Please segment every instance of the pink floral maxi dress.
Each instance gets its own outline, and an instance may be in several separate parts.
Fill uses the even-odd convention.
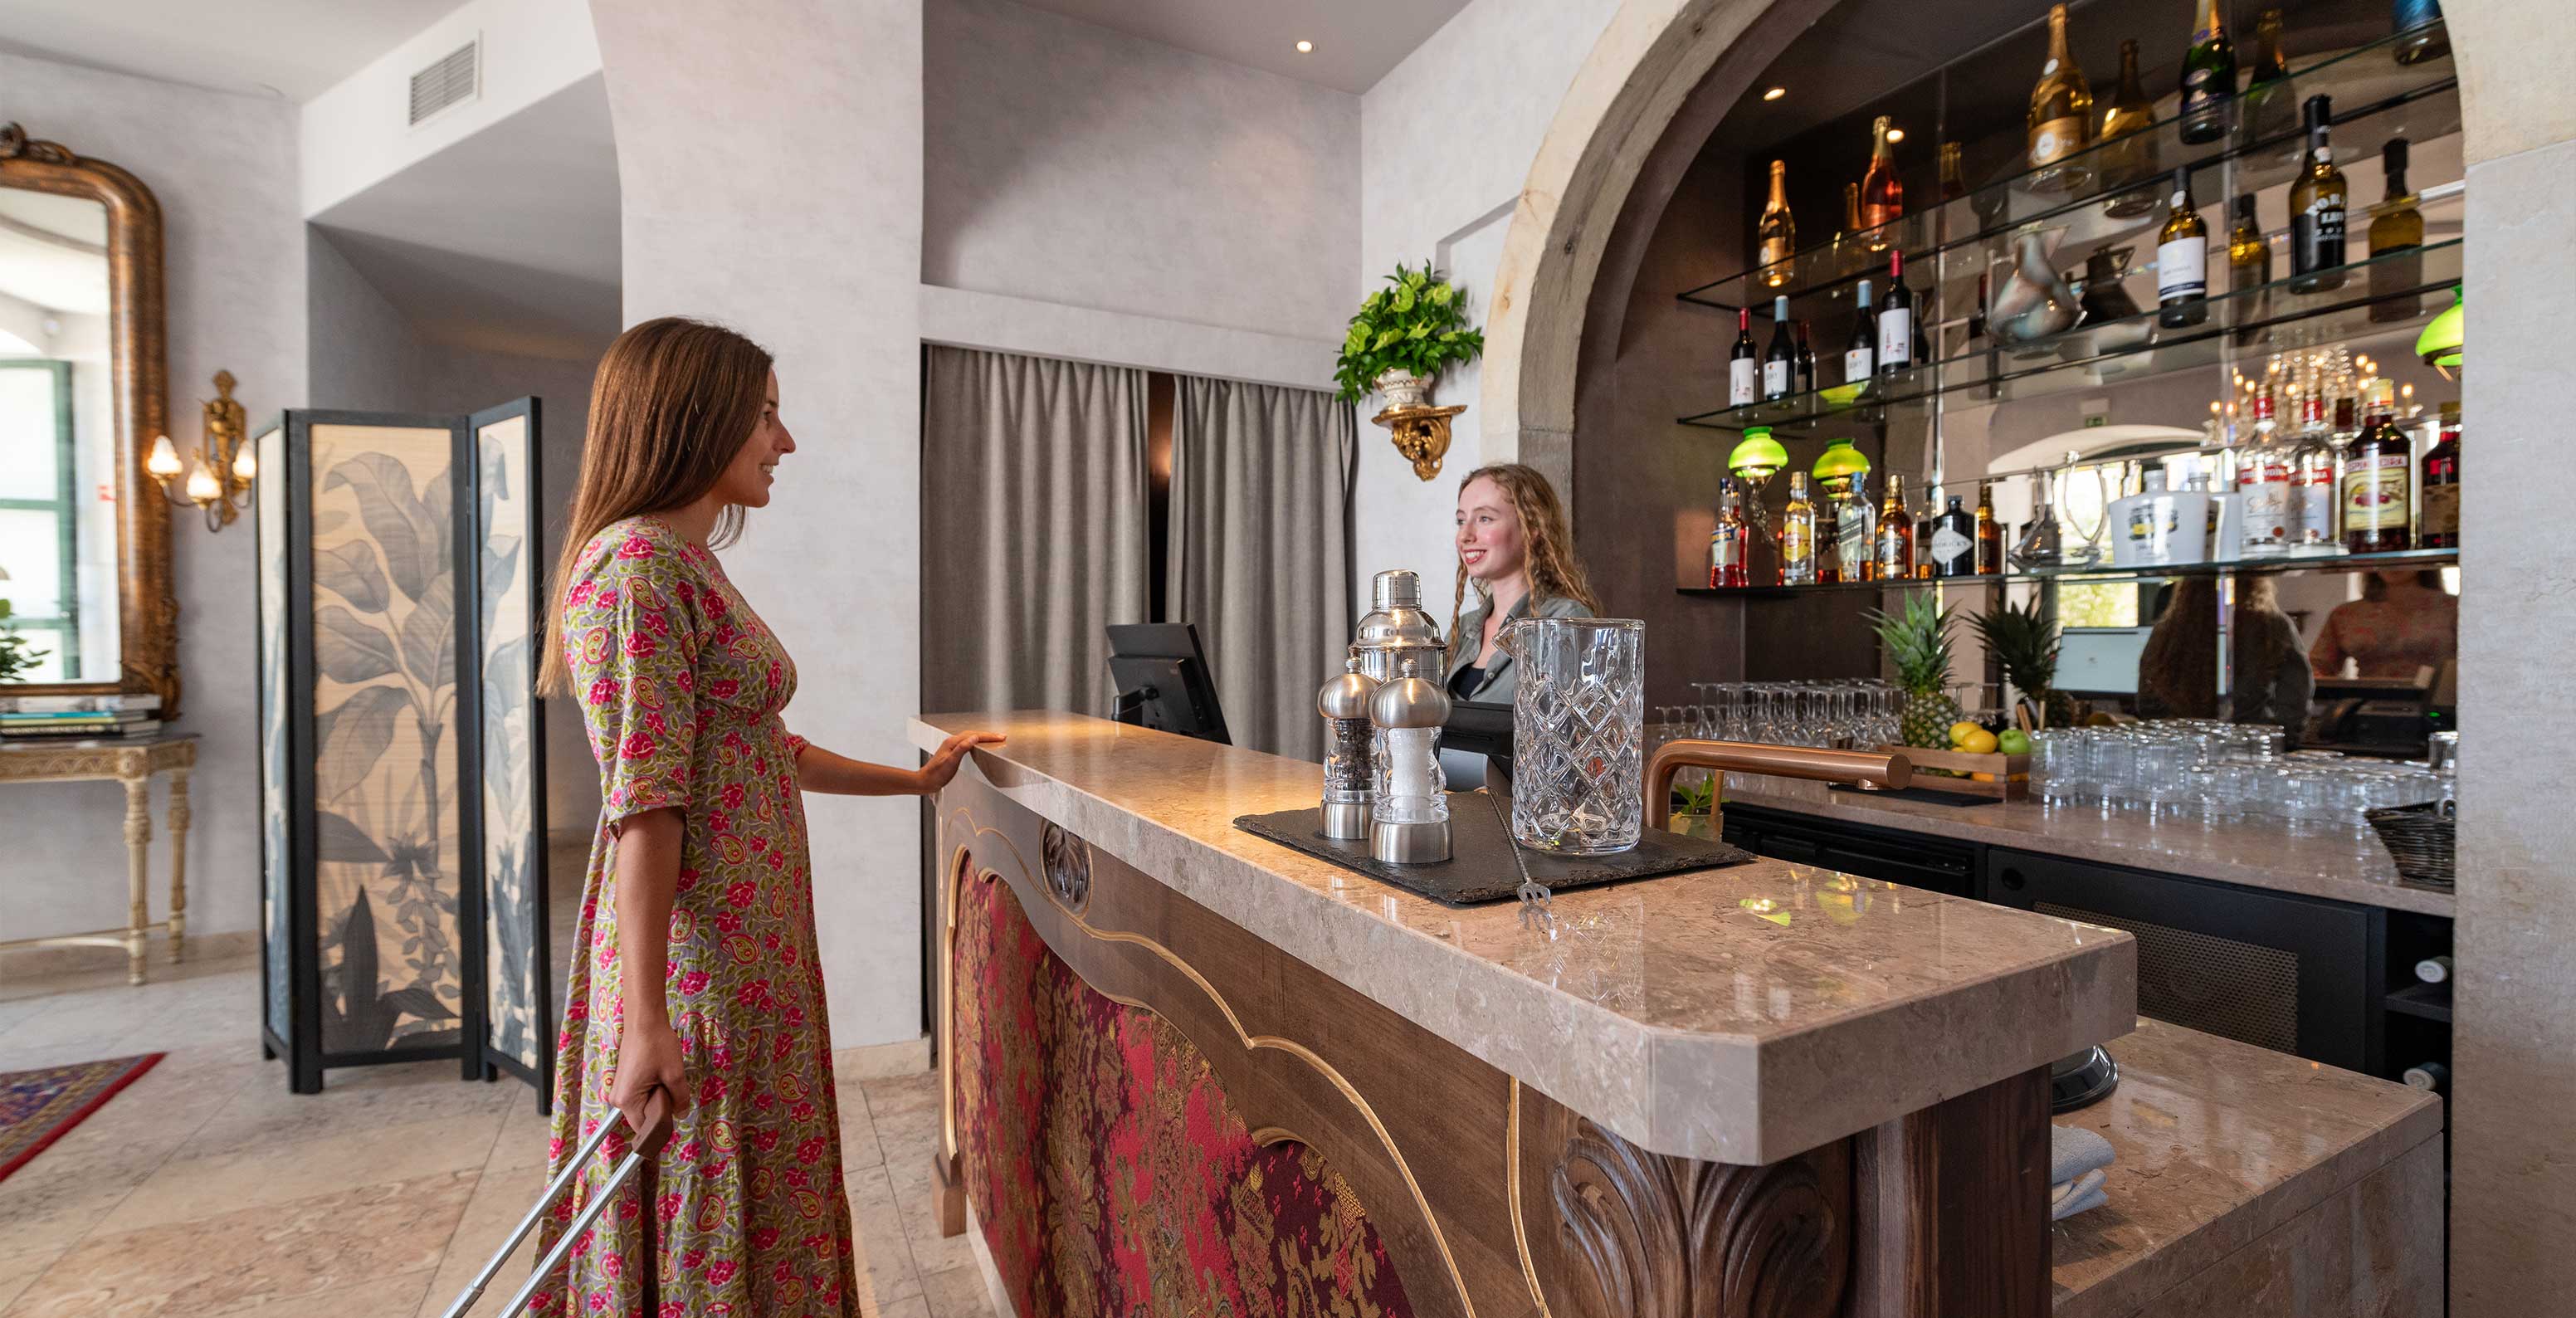
[[[667,806],[685,811],[685,838],[668,941],[667,1002],[698,1104],[680,1120],[663,1158],[658,1204],[661,1318],[708,1315],[768,1318],[859,1313],[851,1223],[845,1195],[806,833],[793,760],[804,744],[779,718],[796,685],[792,662],[707,553],[648,516],[614,523],[584,549],[563,602],[565,645],[592,747],[604,774],[602,823],[589,864],[558,1055],[551,1170],[558,1173],[588,1134],[616,1116],[607,1099],[620,1031],[614,825],[630,815]],[[630,1186],[532,1311],[559,1316],[639,1313],[639,1205]],[[624,1147],[621,1133],[568,1199],[587,1200]]]

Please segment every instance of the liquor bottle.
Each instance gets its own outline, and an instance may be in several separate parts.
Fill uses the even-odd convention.
[[[2104,113],[2098,137],[2105,145],[2100,153],[2105,183],[2111,186],[2141,185],[2112,199],[2102,207],[2106,217],[2127,218],[2148,213],[2156,202],[2151,182],[2160,171],[2158,135],[2150,131],[2154,125],[2153,102],[2144,91],[2138,73],[2138,41],[2124,37],[2120,49],[2120,75],[2114,99]]]
[[[1813,393],[1817,388],[1817,359],[1811,340],[1809,322],[1803,320],[1796,322],[1795,390],[1802,394]]]
[[[1866,488],[1867,472],[1851,473],[1847,487],[1835,508],[1835,532],[1839,559],[1845,579],[1851,581],[1875,580],[1882,574],[1876,556],[1876,514]]]
[[[2293,552],[2304,554],[2333,553],[2340,546],[2336,526],[2337,476],[2336,469],[2337,445],[2328,421],[2322,387],[2311,388],[2302,400],[2302,419],[2290,447],[2291,533]]]
[[[1952,495],[1947,498],[1946,510],[1939,515],[1929,542],[1934,575],[1945,578],[1973,575],[1977,569],[1977,527],[1974,515],[1963,508],[1961,496]]]
[[[1729,372],[1729,407],[1737,407],[1754,403],[1759,397],[1759,372],[1758,355],[1750,329],[1750,308],[1739,308],[1739,333],[1730,353]]]
[[[2403,551],[2410,546],[2409,515],[2413,463],[2408,435],[2396,425],[2394,382],[2384,377],[2371,380],[2367,387],[2366,423],[2347,445],[2341,498],[2345,548],[2354,554]]]
[[[1944,203],[1960,199],[1967,194],[1961,163],[1961,145],[1956,142],[1945,142],[1940,144],[1938,152],[1938,183],[1940,198]]]
[[[1912,366],[1916,349],[1915,321],[1912,296],[1903,278],[1903,258],[1901,250],[1891,250],[1889,269],[1889,291],[1884,305],[1877,315],[1877,369],[1881,376],[1900,372]]]
[[[2002,529],[1995,517],[1990,483],[1980,482],[1978,502],[1974,517],[1974,572],[1979,575],[1997,575],[2003,569],[2003,548]]]
[[[2234,49],[2224,27],[2218,0],[2199,0],[2192,42],[2182,64],[2178,109],[2181,142],[2199,146],[2218,141],[2227,135],[2230,105],[2236,93],[2236,61]]]
[[[2459,547],[2460,501],[2459,467],[2461,432],[2460,403],[2455,400],[2440,404],[2440,427],[2438,441],[2425,452],[2421,465],[2422,532],[2419,543],[2425,548],[2455,548]]]
[[[2401,65],[2415,65],[2437,59],[2451,53],[2439,0],[2394,0],[2392,12],[2392,31],[2406,34],[2393,48],[2394,60]]]
[[[1917,580],[1936,579],[1940,574],[1933,553],[1932,539],[1943,521],[1938,486],[1927,488],[1925,502],[1913,515],[1916,539],[1915,576]]]
[[[2174,170],[2169,216],[2159,231],[2158,268],[2159,324],[2166,328],[2183,328],[2202,323],[2207,318],[2207,229],[2192,200],[2188,166]]]
[[[1866,382],[1875,371],[1877,345],[1875,319],[1872,307],[1871,281],[1864,279],[1857,284],[1855,319],[1843,358],[1843,383]]]
[[[2093,101],[2089,88],[2068,47],[2066,6],[2060,3],[2050,8],[2048,57],[2030,95],[2026,117],[2028,166],[2034,171],[2031,182],[2034,187],[2071,187],[2076,182],[2061,162],[2084,149],[2089,144]]]
[[[2343,173],[2333,165],[2329,139],[2330,99],[2322,94],[2310,98],[2305,106],[2307,149],[2290,192],[2292,290],[2303,293],[2339,288],[2344,280],[2347,189]]]
[[[1765,287],[1780,288],[1789,282],[1792,272],[1789,262],[1795,250],[1795,227],[1785,192],[1785,161],[1775,159],[1770,166],[1770,190],[1768,202],[1759,219],[1757,230],[1759,245],[1758,263],[1762,268],[1762,282]]]
[[[2282,17],[2278,9],[2266,9],[2259,14],[2256,26],[2257,55],[2248,76],[2243,102],[2244,141],[2251,142],[2269,141],[2284,135],[2290,128],[2290,99],[2293,94],[2286,59],[2281,49]]]
[[[1807,472],[1791,472],[1788,497],[1779,535],[1780,585],[1810,585],[1816,583],[1816,510],[1809,496]]]
[[[1775,331],[1762,362],[1762,392],[1765,402],[1788,397],[1794,390],[1795,351],[1790,321],[1787,313],[1788,299],[1785,295],[1775,296],[1774,309]]]
[[[1876,530],[1875,577],[1881,580],[1911,579],[1915,574],[1913,520],[1906,508],[1901,473],[1890,473],[1887,478],[1887,489],[1880,511]]]
[[[2372,299],[2368,315],[2374,323],[2414,319],[2422,311],[2422,295],[2409,293],[2422,284],[2421,248],[2425,226],[2414,195],[2408,190],[2405,177],[2409,153],[2409,142],[2402,136],[2389,139],[2383,146],[2383,168],[2387,185],[2384,202],[2376,209],[2368,231],[2370,265],[2368,283]]]
[[[1890,139],[1891,117],[1881,115],[1873,123],[1873,154],[1859,187],[1859,226],[1869,234],[1870,249],[1874,252],[1895,241],[1896,235],[1885,230],[1904,214],[1902,185],[1897,176]]]
[[[2288,553],[2295,538],[2297,521],[2292,484],[2292,455],[2277,427],[2274,398],[2268,387],[2255,396],[2252,446],[2240,457],[2236,485],[2242,497],[2243,540],[2234,552],[2243,557],[2276,557]]]
[[[1749,585],[1747,570],[1747,550],[1750,528],[1743,514],[1741,491],[1732,477],[1721,477],[1718,519],[1710,538],[1710,587],[1715,588],[1740,588]]]

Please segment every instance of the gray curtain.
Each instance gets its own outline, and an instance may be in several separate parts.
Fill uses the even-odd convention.
[[[926,712],[1046,708],[1106,716],[1111,713],[1105,625],[1149,620],[1148,376],[1142,371],[929,345],[923,368],[921,687]]]
[[[1350,598],[1350,509],[1357,465],[1355,413],[1331,393],[1180,376],[1174,410],[1166,608],[1169,621],[1197,623],[1233,741],[1240,746],[1320,761],[1324,742],[1313,702],[1323,680],[1341,669],[1355,620]]]

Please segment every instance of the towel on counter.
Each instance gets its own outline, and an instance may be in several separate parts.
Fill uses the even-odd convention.
[[[2092,1188],[2078,1195],[2071,1195],[2063,1201],[2052,1206],[2051,1218],[2053,1222],[2064,1220],[2075,1215],[2105,1206],[2107,1202],[2106,1195],[2097,1181]]]
[[[2060,1219],[2082,1209],[2068,1206],[2091,1196],[2097,1204],[2101,1199],[2105,1173],[2101,1168],[2085,1173],[2075,1181],[2052,1186],[2052,1220]]]
[[[2087,1173],[2108,1167],[2114,1160],[2113,1148],[2104,1137],[2092,1130],[2052,1124],[2052,1186],[2064,1186],[2076,1181]]]

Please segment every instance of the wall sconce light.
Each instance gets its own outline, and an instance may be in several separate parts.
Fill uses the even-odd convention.
[[[192,456],[192,464],[184,467],[168,435],[156,436],[144,466],[172,501],[193,503],[201,510],[210,533],[234,522],[242,509],[249,507],[248,495],[257,471],[255,453],[246,443],[246,410],[232,395],[237,380],[227,371],[219,370],[213,378],[219,397],[203,403],[205,441]],[[186,478],[180,491],[171,487],[185,469]]]

